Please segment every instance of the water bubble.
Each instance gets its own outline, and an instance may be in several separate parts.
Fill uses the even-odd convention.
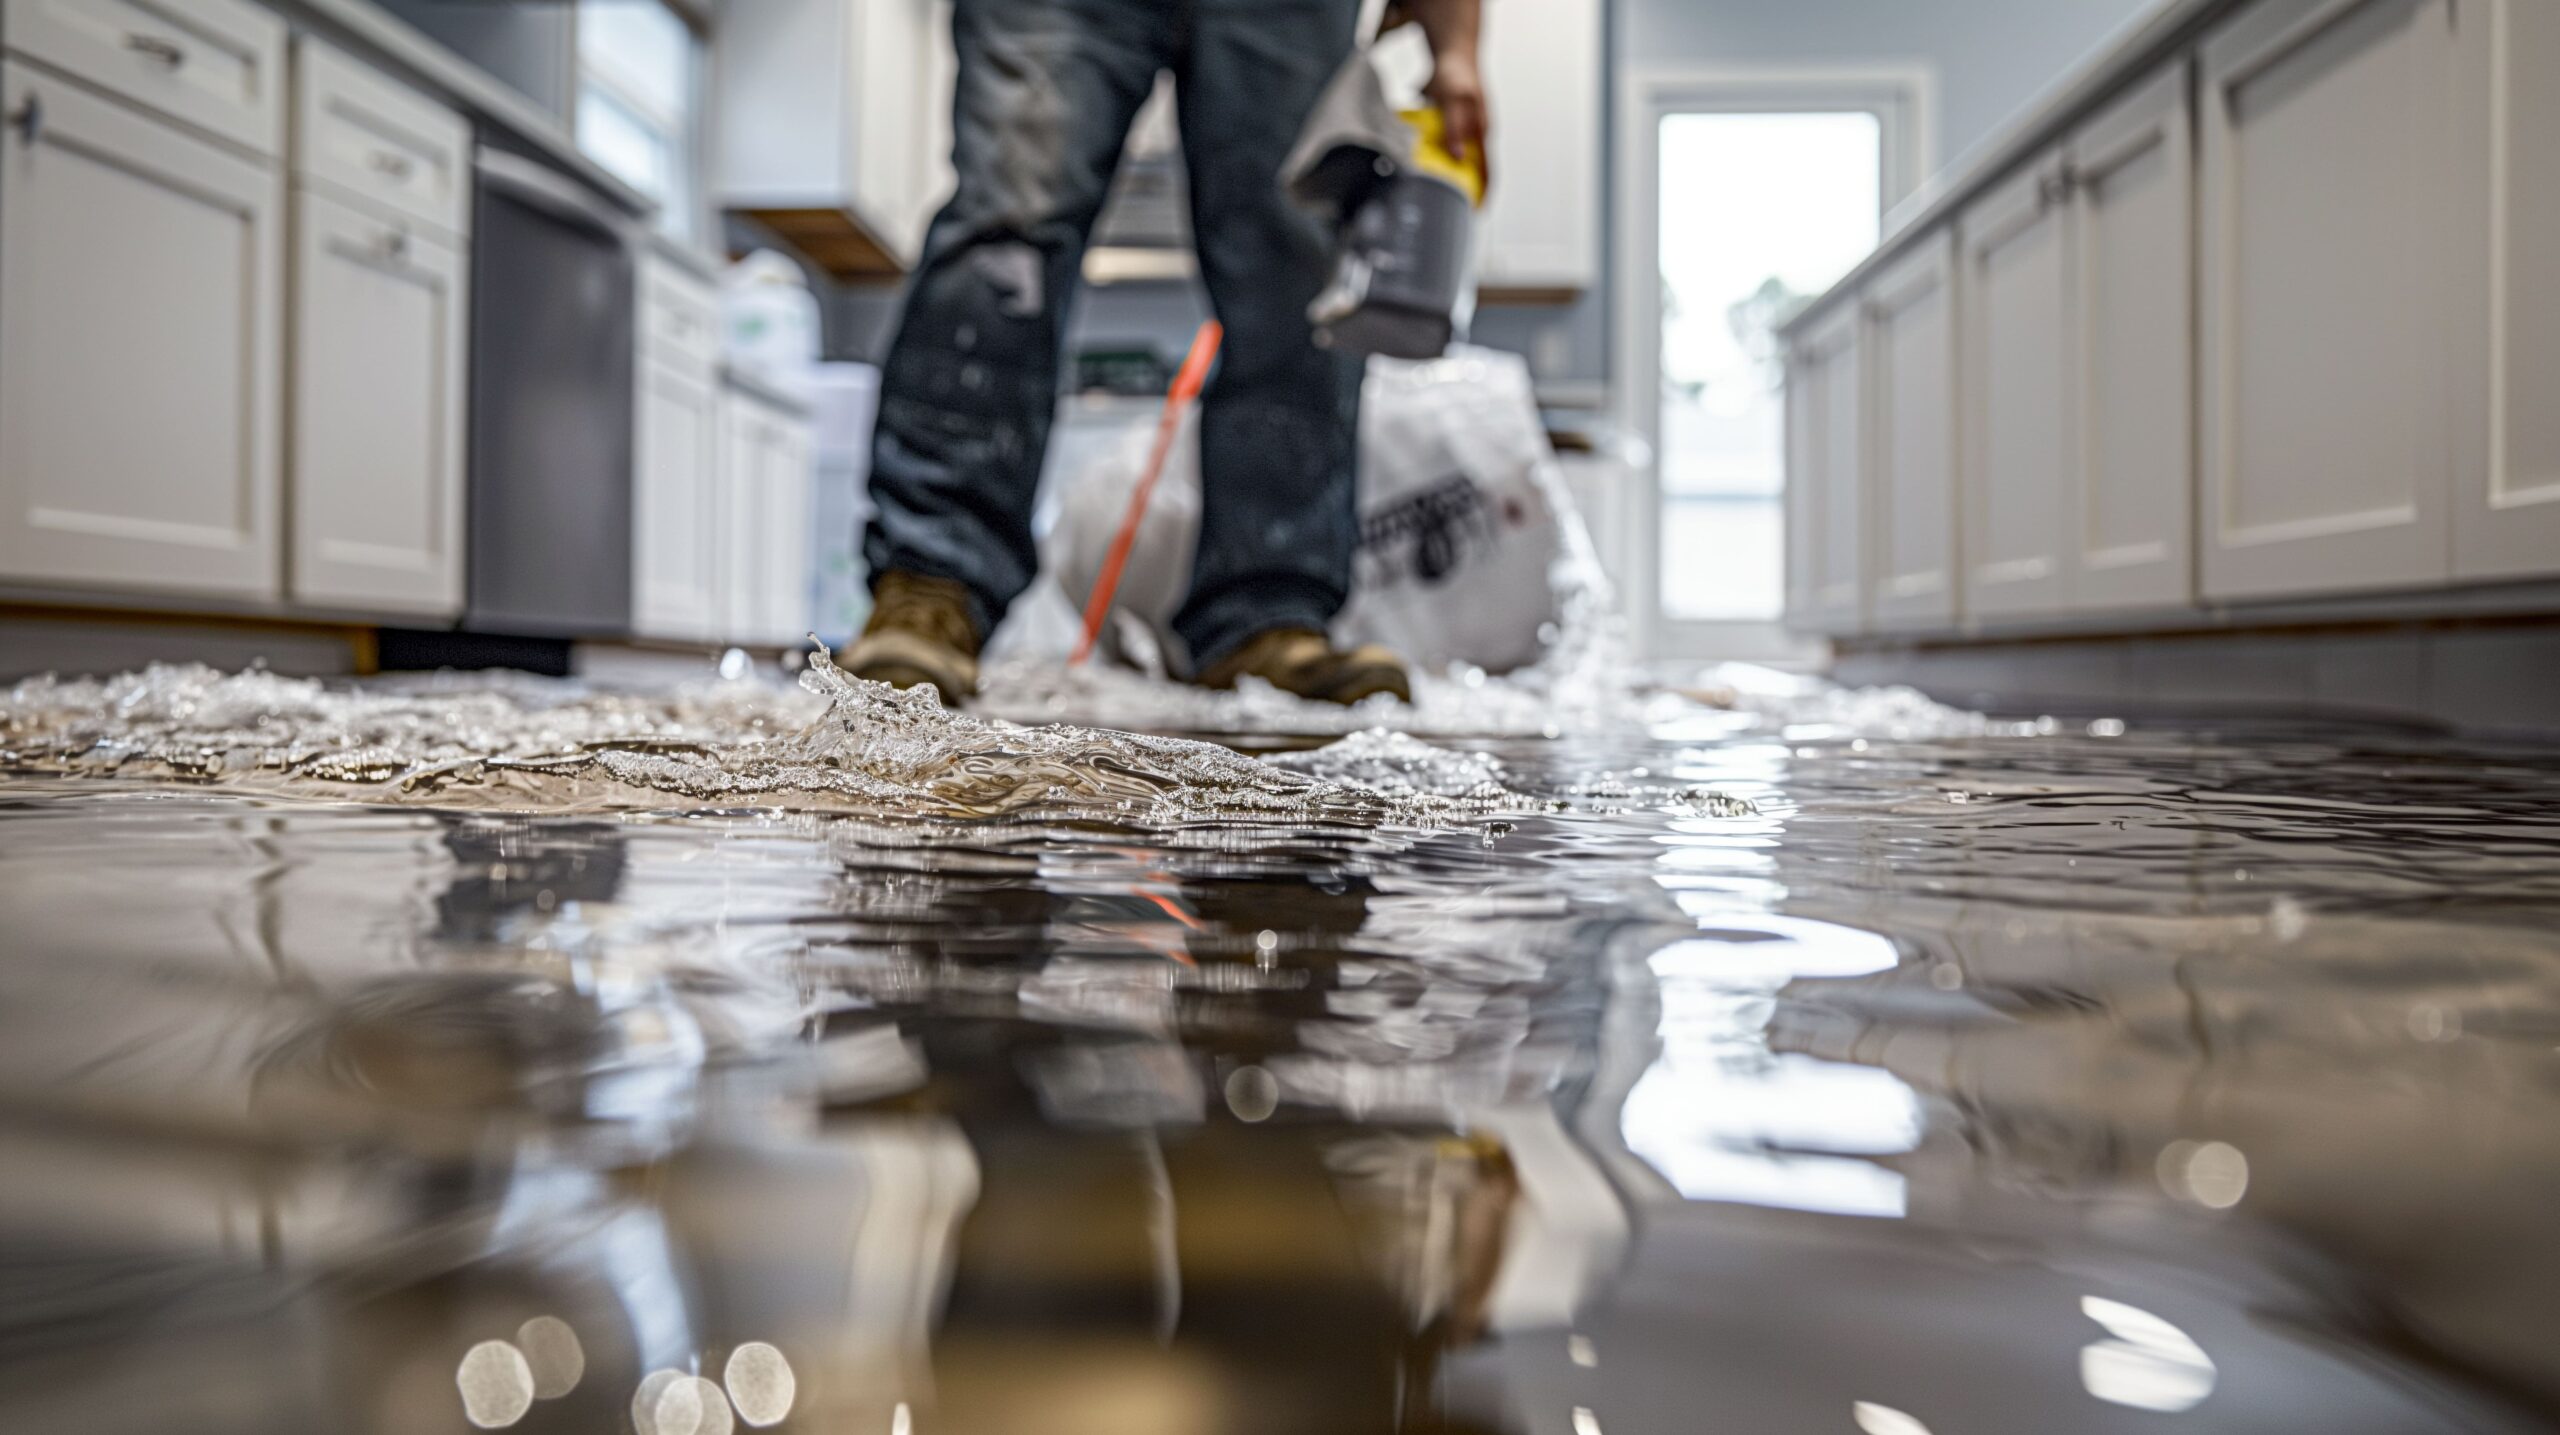
[[[2161,1151],[2156,1163],[2156,1173],[2164,1191],[2212,1209],[2226,1209],[2238,1204],[2245,1194],[2250,1180],[2247,1158],[2237,1147],[2218,1141],[2181,1140],[2171,1141]]]
[[[1240,1120],[1250,1123],[1260,1123],[1275,1113],[1281,1093],[1277,1079],[1268,1071],[1259,1065],[1248,1065],[1239,1068],[1228,1077],[1224,1089],[1225,1098],[1232,1113]]]
[[[1571,1424],[1574,1435],[1602,1435],[1602,1428],[1594,1411],[1588,1407],[1576,1406],[1571,1413]]]
[[[2268,930],[2277,941],[2288,944],[2299,939],[2308,928],[2308,915],[2301,902],[2288,895],[2278,897],[2270,906],[2268,917]]]
[[[656,1402],[654,1435],[730,1435],[736,1426],[726,1393],[717,1384],[698,1376],[683,1376],[666,1386]]]
[[[734,1349],[725,1365],[723,1381],[741,1419],[751,1426],[769,1426],[779,1422],[789,1415],[796,1396],[796,1376],[781,1350],[765,1342],[749,1342]]]
[[[637,1435],[684,1435],[698,1418],[698,1407],[687,1413],[685,1425],[674,1431],[661,1431],[659,1423],[659,1412],[662,1399],[676,1385],[687,1378],[684,1372],[663,1368],[651,1372],[643,1378],[634,1394],[630,1412]]]
[[[489,1340],[473,1346],[464,1354],[456,1370],[456,1384],[462,1399],[466,1418],[475,1426],[486,1429],[505,1428],[521,1420],[530,1407],[535,1395],[535,1379],[524,1354],[506,1340]]]
[[[1597,1367],[1596,1347],[1588,1336],[1578,1333],[1568,1336],[1568,1356],[1576,1366],[1588,1369]]]
[[[584,1350],[573,1329],[566,1322],[554,1316],[544,1315],[528,1319],[518,1330],[515,1342],[529,1365],[534,1399],[557,1399],[573,1391],[585,1374]]]

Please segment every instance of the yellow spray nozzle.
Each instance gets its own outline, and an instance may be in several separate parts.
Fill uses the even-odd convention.
[[[1441,114],[1435,107],[1400,111],[1400,118],[1415,130],[1417,138],[1413,156],[1414,168],[1450,183],[1467,196],[1472,206],[1481,208],[1488,187],[1485,159],[1480,145],[1463,159],[1450,150],[1445,136]]]

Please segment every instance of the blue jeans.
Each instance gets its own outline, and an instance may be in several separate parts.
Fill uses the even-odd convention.
[[[901,569],[957,580],[968,588],[981,634],[989,632],[1038,569],[1030,517],[1058,392],[1066,309],[1076,293],[1086,241],[1108,191],[1127,130],[1161,68],[1174,74],[1200,273],[1226,338],[1199,417],[1204,506],[1190,592],[1173,625],[1200,665],[1270,627],[1324,628],[1347,596],[1356,525],[1353,479],[1360,362],[1315,348],[1304,313],[1330,270],[1329,238],[1282,196],[1277,172],[1318,95],[1353,47],[1358,0],[956,0],[955,193],[931,224],[884,370],[870,486],[875,512],[864,539],[871,572]]]

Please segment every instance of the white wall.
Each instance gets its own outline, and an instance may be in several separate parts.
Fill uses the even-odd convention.
[[[1618,0],[1614,53],[1621,70],[1644,67],[1840,64],[1868,60],[1928,63],[1938,74],[1937,152],[1930,160],[1934,169],[1986,136],[2081,57],[2150,4],[2145,0]]]

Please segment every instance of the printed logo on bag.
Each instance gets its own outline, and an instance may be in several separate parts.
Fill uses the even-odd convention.
[[[1462,566],[1472,550],[1491,545],[1497,537],[1497,524],[1481,490],[1466,474],[1458,473],[1422,486],[1394,502],[1362,516],[1358,549],[1373,583],[1414,581],[1428,586],[1441,584]]]

